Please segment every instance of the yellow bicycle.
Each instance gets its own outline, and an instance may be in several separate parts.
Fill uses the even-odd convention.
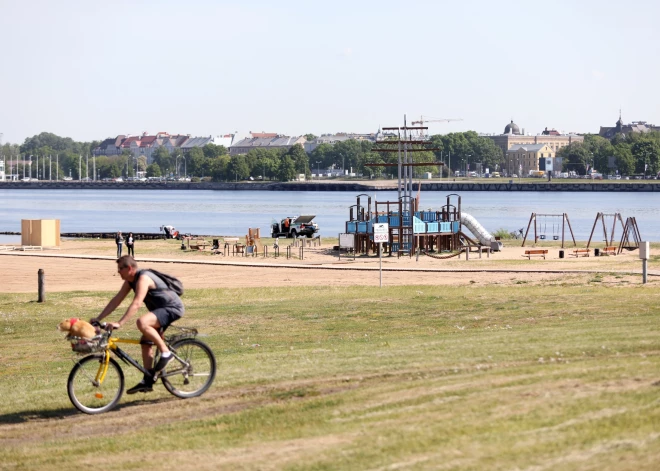
[[[136,368],[144,374],[148,374],[141,364],[120,348],[118,344],[141,344],[140,340],[119,338],[104,330],[101,334],[93,339],[85,339],[74,337],[67,337],[75,352],[87,355],[76,362],[69,375],[67,386],[68,395],[73,405],[82,412],[89,414],[96,414],[109,411],[117,405],[124,391],[125,380],[123,370],[112,354],[126,363]],[[176,333],[163,337],[174,357],[165,370],[155,378],[155,383],[159,378],[170,393],[180,398],[189,398],[201,395],[211,386],[216,374],[216,361],[212,351],[206,344],[196,338],[198,330],[184,327],[170,326],[169,330]]]

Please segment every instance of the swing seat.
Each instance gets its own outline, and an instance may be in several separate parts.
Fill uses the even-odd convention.
[[[553,240],[558,240],[559,238],[559,236],[558,235],[554,235],[553,238]]]
[[[539,238],[543,240],[547,238],[546,237],[545,235],[540,235]]]

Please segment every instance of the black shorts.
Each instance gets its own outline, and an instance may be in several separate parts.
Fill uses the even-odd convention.
[[[168,326],[182,317],[184,313],[184,309],[179,309],[172,307],[165,308],[158,308],[152,311],[151,311],[157,318],[160,325],[160,333],[164,332]]]

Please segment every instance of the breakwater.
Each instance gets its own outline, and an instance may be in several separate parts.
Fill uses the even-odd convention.
[[[45,189],[52,190],[63,189],[68,190],[77,189],[150,190],[195,190],[228,191],[334,191],[367,192],[396,190],[397,183],[388,179],[377,181],[358,181],[354,182],[340,181],[312,182],[152,182],[53,182],[46,181],[30,182],[0,182],[0,189],[26,189],[30,190]],[[483,191],[488,192],[499,191],[512,192],[660,192],[660,183],[642,182],[599,182],[584,181],[520,182],[505,180],[496,182],[486,181],[441,181],[421,182],[421,191],[462,192]],[[419,183],[415,182],[412,187],[416,191]]]

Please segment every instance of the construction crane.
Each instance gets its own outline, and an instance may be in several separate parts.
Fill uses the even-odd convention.
[[[420,125],[424,127],[424,123],[439,122],[443,122],[462,121],[462,118],[456,118],[440,119],[429,117],[420,116],[420,120],[410,122],[412,126]],[[428,132],[428,127],[427,130],[427,134],[425,137],[423,129],[420,133],[420,138],[427,138]]]
[[[424,125],[424,123],[439,122],[444,122],[461,121],[464,119],[460,118],[439,119],[421,116],[419,121],[412,121],[411,125]]]

